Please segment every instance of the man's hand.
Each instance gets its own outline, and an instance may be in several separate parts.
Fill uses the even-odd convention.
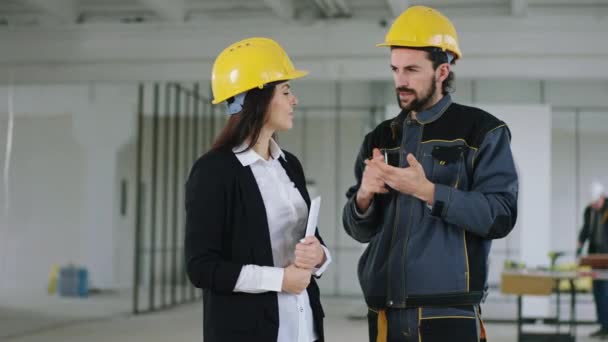
[[[372,200],[375,194],[383,194],[388,192],[385,186],[385,183],[382,179],[380,170],[374,164],[370,165],[369,160],[365,160],[366,165],[364,170],[360,187],[356,195],[356,204],[359,210],[363,212],[367,211]],[[376,161],[379,163],[384,164],[384,159],[378,148],[373,148],[373,155],[371,160]]]
[[[375,159],[365,161],[367,167],[373,168],[375,170],[379,171],[379,176],[382,181],[392,188],[402,193],[411,195],[429,204],[433,204],[434,198],[435,185],[427,179],[423,167],[411,153],[406,156],[410,167],[404,168],[394,167],[386,164],[382,161]]]

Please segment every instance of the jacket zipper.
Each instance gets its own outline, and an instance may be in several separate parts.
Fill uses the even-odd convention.
[[[404,306],[407,306],[407,285],[406,287],[407,274],[405,271],[407,252],[411,230],[411,222],[413,215],[414,204],[417,198],[410,196],[410,213],[407,226],[406,227],[406,236],[403,251],[402,257],[402,261],[404,269],[403,278],[403,288]],[[416,148],[415,156],[417,160],[419,158],[421,141],[423,136],[424,124],[420,122],[420,132]]]
[[[400,196],[398,192],[396,193],[395,208],[395,217],[391,239],[390,244],[389,254],[388,267],[389,272],[387,275],[387,299],[391,297],[390,274],[391,267],[391,263],[390,252],[392,251],[395,239],[396,232],[399,219],[399,200]],[[408,113],[405,118],[402,124],[403,127],[402,132],[402,139],[400,147],[400,151],[404,149],[404,144],[405,146],[407,132],[405,128],[405,124],[409,115]],[[399,165],[403,164],[402,163],[402,153],[399,153]],[[390,128],[393,134],[393,139],[395,136],[395,131],[393,127]],[[389,303],[393,301],[389,299]]]
[[[466,292],[470,292],[470,273],[468,253],[467,247],[466,236],[466,231],[463,226],[463,237],[465,264],[465,274],[466,288]],[[460,161],[457,173],[456,181],[454,185],[454,189],[458,188],[460,177],[462,170],[462,168],[465,162],[463,152],[460,152]]]

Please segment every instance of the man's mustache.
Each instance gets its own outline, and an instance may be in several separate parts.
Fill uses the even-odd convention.
[[[415,91],[412,89],[405,87],[397,87],[396,90],[398,92],[405,92],[415,94]]]

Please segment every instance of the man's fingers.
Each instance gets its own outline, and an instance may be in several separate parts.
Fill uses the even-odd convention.
[[[372,188],[371,187],[370,191],[377,194],[381,194],[388,193],[388,189],[384,186],[380,186]]]
[[[372,158],[375,159],[383,159],[383,157],[379,149],[378,148],[374,148],[372,152]]]
[[[409,165],[412,167],[418,167],[420,165],[416,158],[415,157],[412,153],[409,153],[407,156],[407,160]]]
[[[383,176],[388,173],[392,173],[396,170],[398,170],[399,169],[390,165],[389,165],[382,161],[373,159],[367,165],[369,167],[373,167],[373,169],[381,175]]]

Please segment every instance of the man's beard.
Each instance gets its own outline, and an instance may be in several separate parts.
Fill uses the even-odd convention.
[[[404,87],[400,87],[396,88],[397,101],[401,109],[410,112],[410,111],[419,112],[427,108],[433,97],[437,89],[436,83],[434,78],[433,78],[426,94],[419,98],[414,90]],[[415,95],[414,99],[407,105],[404,106],[399,96],[400,91],[408,92]]]

